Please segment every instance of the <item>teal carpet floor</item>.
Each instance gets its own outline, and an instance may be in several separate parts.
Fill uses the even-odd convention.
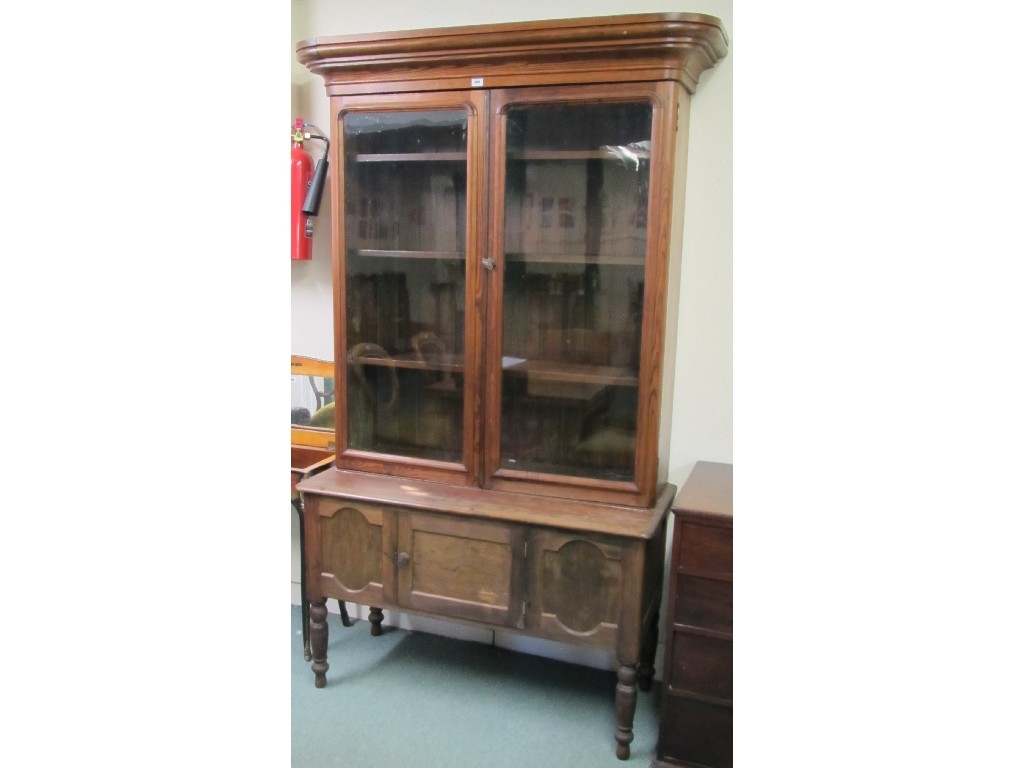
[[[385,627],[383,635],[372,638],[367,621],[357,621],[352,628],[343,628],[337,613],[328,616],[329,633],[327,687],[315,689],[309,663],[303,657],[299,607],[292,606],[291,700],[292,768],[595,768],[649,765],[656,747],[659,687],[656,681],[650,692],[638,694],[631,758],[626,762],[615,759],[615,674],[481,644]]]

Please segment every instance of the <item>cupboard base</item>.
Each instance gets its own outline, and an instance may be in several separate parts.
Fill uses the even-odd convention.
[[[638,690],[650,690],[657,642],[667,514],[675,489],[666,484],[655,507],[641,509],[477,489],[457,492],[428,482],[361,476],[337,470],[310,479],[303,485],[310,609],[311,667],[316,688],[328,684],[326,601],[333,598],[370,607],[371,634],[380,635],[384,609],[452,621],[506,633],[613,651],[618,663],[614,703],[616,756],[629,758]]]

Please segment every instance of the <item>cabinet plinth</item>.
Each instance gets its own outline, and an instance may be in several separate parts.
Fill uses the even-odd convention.
[[[378,633],[385,608],[616,651],[618,659],[616,754],[628,758],[637,689],[648,689],[653,671],[668,511],[674,491],[658,458],[670,415],[663,403],[666,346],[673,342],[669,275],[678,275],[681,217],[689,102],[701,73],[727,54],[728,40],[718,18],[670,12],[308,39],[298,45],[298,60],[323,77],[329,98],[336,401],[310,421],[334,426],[334,467],[304,481],[307,575],[315,618],[328,597],[368,605]],[[326,623],[315,621],[312,639],[316,684],[326,684]]]

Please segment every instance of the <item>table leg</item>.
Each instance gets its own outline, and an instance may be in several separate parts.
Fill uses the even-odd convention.
[[[616,711],[616,757],[621,760],[628,760],[630,753],[630,743],[634,740],[633,725],[637,696],[637,671],[635,666],[629,665],[621,665],[618,671],[618,680],[615,703]]]
[[[381,608],[371,606],[369,613],[369,620],[371,624],[371,636],[380,636],[382,633],[382,627],[383,613]]]
[[[651,690],[654,673],[654,663],[658,639],[659,612],[655,610],[641,649],[640,664],[638,670],[638,686],[641,691],[647,692]]]
[[[310,609],[310,636],[313,662],[311,666],[315,676],[315,687],[322,688],[326,686],[326,673],[329,667],[326,657],[328,637],[326,598],[319,598],[311,602]]]
[[[344,627],[349,627],[353,626],[354,622],[350,617],[348,613],[346,604],[343,600],[338,600],[341,618],[342,623]]]
[[[300,596],[304,660],[309,661],[311,657],[309,634],[309,604],[307,599],[306,582],[306,556],[304,522],[301,500],[297,497],[292,500],[292,504],[298,515],[300,543]]]

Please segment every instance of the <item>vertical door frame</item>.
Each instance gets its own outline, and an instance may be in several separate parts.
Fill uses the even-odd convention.
[[[332,154],[331,193],[336,203],[331,206],[335,378],[336,402],[347,407],[335,409],[336,467],[348,469],[474,486],[479,484],[482,424],[481,413],[482,328],[485,296],[481,275],[486,215],[487,92],[468,90],[460,91],[331,96],[331,124]],[[382,454],[348,447],[347,410],[349,399],[347,365],[346,315],[347,309],[345,257],[346,252],[344,211],[345,165],[344,116],[351,113],[429,111],[462,109],[467,113],[466,252],[466,280],[464,341],[462,461],[446,462]]]
[[[576,498],[649,507],[655,503],[658,491],[659,451],[665,335],[666,300],[668,276],[673,218],[672,214],[673,176],[678,140],[678,92],[673,80],[640,82],[493,89],[487,118],[491,137],[487,255],[496,265],[484,277],[488,286],[484,385],[485,401],[483,420],[485,440],[481,487],[556,496],[570,495]],[[620,482],[563,475],[522,472],[500,468],[503,327],[505,161],[507,114],[512,105],[632,102],[644,100],[652,105],[650,188],[648,202],[648,231],[645,255],[645,284],[641,338],[636,445],[633,482]]]

